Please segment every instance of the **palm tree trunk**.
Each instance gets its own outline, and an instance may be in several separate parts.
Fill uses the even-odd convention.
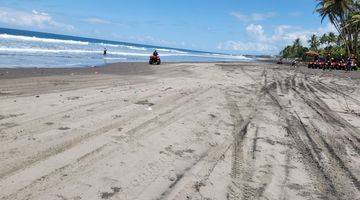
[[[337,30],[341,39],[342,39],[346,49],[347,55],[349,56],[351,55],[351,51],[348,40],[347,39],[346,37],[347,33],[346,35],[347,31],[346,28],[342,29],[341,25],[337,24],[339,23],[334,22],[333,24]]]
[[[355,55],[357,55],[358,51],[358,43],[359,33],[357,30],[354,34],[354,40],[353,45],[354,43],[354,49],[353,50]]]

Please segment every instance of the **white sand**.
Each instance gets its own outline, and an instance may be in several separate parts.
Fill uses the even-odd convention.
[[[331,73],[321,72],[311,75],[287,67],[260,63],[218,64],[179,64],[153,66],[154,73],[139,75],[116,75],[106,74],[33,77],[14,79],[0,79],[0,175],[0,199],[88,200],[93,199],[308,199],[360,199],[359,183],[360,175],[360,103],[359,80],[332,77]]]

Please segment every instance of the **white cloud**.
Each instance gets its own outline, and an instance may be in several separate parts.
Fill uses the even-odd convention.
[[[252,15],[251,16],[254,21],[260,21],[275,17],[276,15],[277,14],[273,12],[270,12],[266,13],[252,13]]]
[[[251,24],[247,26],[246,29],[247,34],[259,41],[263,41],[266,40],[266,37],[264,33],[263,27],[260,25]]]
[[[242,13],[238,12],[234,12],[230,14],[235,17],[239,20],[245,22],[249,21],[249,16],[246,15]]]
[[[232,41],[226,41],[228,42],[221,43],[218,45],[218,49],[221,50],[240,51],[247,51],[266,52],[271,52],[278,51],[278,48],[274,45],[258,42],[250,42]]]
[[[337,33],[337,30],[333,24],[329,23],[328,23],[326,27],[320,27],[318,30],[320,34],[322,34],[330,32]]]
[[[325,33],[333,32],[336,33],[336,29],[331,23],[327,23],[326,27],[321,27],[317,29],[308,29],[304,30],[303,28],[285,25],[281,25],[276,28],[275,30],[275,34],[268,39],[269,40],[275,42],[284,42],[288,44],[298,38],[300,38],[303,43],[305,43],[310,39],[311,35],[315,34],[319,36]]]
[[[92,17],[94,18],[88,18],[81,21],[83,21],[87,23],[94,24],[111,24],[111,22],[103,19]]]
[[[333,25],[329,23],[325,27],[321,27],[317,29],[304,29],[300,27],[285,25],[281,25],[276,27],[273,34],[270,35],[266,34],[264,29],[261,25],[251,24],[245,27],[245,30],[251,40],[247,41],[236,41],[230,40],[219,44],[217,48],[221,50],[242,51],[253,51],[265,53],[276,53],[286,45],[291,44],[294,40],[298,38],[302,41],[303,45],[307,45],[307,42],[313,34],[320,35],[330,32],[337,32]]]
[[[268,38],[271,42],[283,42],[288,43],[286,42],[291,42],[296,39],[299,38],[303,41],[306,41],[309,36],[314,33],[312,31],[302,30],[301,28],[287,25],[281,25],[277,27],[276,27],[274,35]]]
[[[30,11],[32,12],[28,12],[12,9],[10,8],[0,7],[0,23],[17,26],[33,27],[44,28],[54,27],[69,30],[73,30],[74,28],[73,26],[57,22],[47,13],[43,12],[39,12],[35,10]]]
[[[232,12],[231,15],[235,17],[239,20],[243,22],[261,21],[272,18],[276,16],[276,14],[275,12],[259,13],[252,13],[248,15],[245,14],[241,12]]]

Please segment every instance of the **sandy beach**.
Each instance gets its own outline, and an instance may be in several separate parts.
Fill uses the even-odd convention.
[[[26,200],[151,199],[264,199],[274,200],[285,199],[360,199],[360,72],[312,70],[262,62],[238,62],[234,63],[169,63],[158,66],[150,66],[145,63],[126,63],[112,64],[104,67],[51,69],[0,69],[0,200]]]

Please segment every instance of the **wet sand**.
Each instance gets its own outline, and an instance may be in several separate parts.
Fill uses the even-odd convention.
[[[17,78],[34,77],[54,76],[69,75],[91,75],[99,73],[104,74],[124,75],[139,74],[149,74],[154,70],[146,63],[139,63],[133,62],[135,63],[121,63],[109,64],[105,66],[84,67],[70,68],[0,68],[0,78],[3,79]]]
[[[268,63],[171,63],[158,66],[150,66],[144,63],[126,63],[114,64],[103,67],[62,69],[0,69],[0,199],[208,199],[360,199],[360,87],[359,72],[324,71],[290,67]]]

